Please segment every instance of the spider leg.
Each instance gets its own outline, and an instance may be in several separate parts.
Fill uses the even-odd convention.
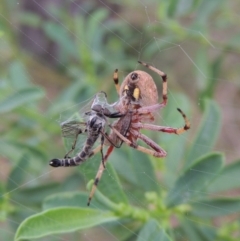
[[[110,146],[107,151],[107,152],[104,157],[103,160],[100,165],[95,178],[92,188],[90,192],[90,195],[89,196],[87,205],[89,206],[93,196],[96,190],[98,184],[102,176],[103,172],[105,169],[106,163],[108,159],[114,148],[114,146]]]
[[[163,152],[154,151],[150,149],[144,147],[132,142],[121,134],[120,132],[110,125],[109,125],[110,127],[117,136],[124,142],[129,146],[137,150],[147,154],[151,155],[155,157],[165,157],[165,154],[161,153]]]
[[[102,158],[102,163],[105,169],[104,159],[103,150],[104,139],[104,135],[101,135],[101,139],[100,150]]]
[[[139,123],[141,122],[136,123],[132,123],[132,126],[136,128],[146,129],[154,131],[159,131],[169,133],[177,134],[181,134],[190,129],[190,123],[185,114],[178,108],[177,110],[179,111],[183,118],[185,122],[185,125],[183,127],[179,128],[175,128],[164,126],[160,126],[151,124]]]
[[[167,152],[163,149],[155,142],[148,137],[143,134],[139,133],[138,134],[138,138],[145,142],[145,143],[157,152],[160,153],[158,154],[162,156],[160,157],[165,157],[167,154]]]
[[[154,112],[163,108],[164,106],[165,108],[165,105],[161,103],[159,104],[160,103],[148,106],[141,107],[135,110],[134,109],[134,114],[136,114],[141,117],[142,115],[151,114],[151,112]]]
[[[118,76],[118,69],[117,69],[114,71],[113,78],[116,90],[119,96],[119,94],[120,88]]]
[[[116,148],[120,148],[121,146],[121,144],[118,145],[114,143],[114,139],[113,141],[107,133],[105,133],[101,132],[102,135],[108,140],[110,144]]]
[[[139,61],[137,62],[139,63],[150,69],[155,72],[159,75],[160,75],[163,81],[163,85],[162,94],[163,99],[162,103],[159,104],[161,105],[166,106],[168,98],[167,97],[167,75],[163,72],[152,66],[146,63]]]
[[[177,134],[181,134],[189,129],[190,129],[190,122],[187,118],[184,112],[179,108],[176,109],[179,111],[183,118],[185,122],[185,123],[184,127],[180,128],[177,129]]]

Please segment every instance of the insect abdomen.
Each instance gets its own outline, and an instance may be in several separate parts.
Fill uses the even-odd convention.
[[[84,146],[82,151],[81,152],[77,154],[77,156],[71,158],[57,159],[52,159],[49,164],[50,165],[53,167],[57,167],[64,166],[64,167],[77,166],[84,162],[89,156],[90,156],[92,147],[96,141],[98,137],[99,136],[94,136],[92,137],[87,139],[87,140]]]
[[[52,159],[49,164],[50,165],[54,167],[58,167],[62,166],[66,167],[73,166],[77,166],[79,165],[87,159],[87,156],[82,157],[80,156],[75,156],[77,157],[62,159]],[[83,152],[82,152],[78,154],[83,154]]]

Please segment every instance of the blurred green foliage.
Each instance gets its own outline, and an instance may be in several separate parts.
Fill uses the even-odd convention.
[[[152,1],[145,5],[135,2],[122,1],[121,6],[116,0],[103,5],[94,1],[82,2],[66,1],[63,5],[56,1],[47,1],[42,5],[35,0],[29,5],[24,1],[19,5],[17,0],[0,2],[0,54],[0,103],[1,125],[0,150],[1,158],[0,211],[2,240],[31,240],[42,237],[40,240],[57,240],[67,238],[67,240],[79,240],[81,233],[76,231],[93,227],[99,225],[117,240],[210,240],[239,240],[239,218],[237,214],[234,221],[215,226],[213,221],[239,212],[240,202],[239,196],[219,195],[220,192],[232,190],[240,187],[239,177],[240,160],[236,160],[233,164],[225,165],[225,157],[223,153],[212,151],[219,136],[221,125],[221,110],[213,98],[222,75],[233,76],[238,71],[236,66],[227,66],[224,61],[230,51],[239,52],[239,34],[232,34],[236,23],[236,16],[232,13],[235,5],[229,1],[211,0],[190,0]],[[47,162],[54,157],[60,157],[65,154],[61,139],[59,120],[63,111],[73,112],[68,108],[91,98],[97,91],[104,90],[108,95],[110,102],[116,101],[117,96],[114,91],[111,76],[114,69],[119,68],[121,77],[136,68],[137,59],[152,62],[171,77],[169,81],[171,88],[168,105],[163,112],[164,125],[173,126],[182,126],[181,119],[175,110],[179,105],[190,117],[199,102],[201,118],[191,131],[192,140],[188,135],[179,136],[147,134],[168,151],[168,156],[163,160],[158,160],[126,147],[116,150],[111,157],[90,208],[86,207],[87,196],[86,185],[94,177],[100,162],[100,155],[79,167],[71,170],[71,175],[63,174],[59,169],[52,171]],[[226,34],[224,41],[208,42],[216,28]],[[218,52],[209,53],[210,45],[222,49]],[[179,53],[186,57],[186,61],[179,59]],[[191,57],[183,54],[186,50],[191,53]],[[137,14],[136,21],[129,13]],[[174,68],[178,62],[182,64],[179,68]],[[69,231],[73,234],[61,236]],[[175,47],[173,51],[163,51]],[[191,79],[197,82],[193,85]]]

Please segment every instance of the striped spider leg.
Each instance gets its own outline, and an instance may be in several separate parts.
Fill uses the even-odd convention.
[[[185,122],[184,127],[178,128],[159,126],[147,123],[145,122],[153,122],[155,113],[167,105],[167,75],[163,72],[145,63],[139,61],[139,63],[152,70],[162,77],[163,82],[162,95],[162,102],[158,104],[158,97],[157,88],[151,76],[145,72],[138,70],[130,73],[124,80],[121,86],[119,86],[118,75],[118,69],[115,70],[113,78],[117,92],[120,98],[116,108],[120,112],[126,114],[111,125],[109,125],[111,129],[110,138],[114,143],[121,143],[125,142],[128,146],[132,147],[142,152],[159,158],[164,157],[168,154],[156,143],[148,137],[140,132],[141,129],[145,129],[164,132],[168,133],[181,134],[188,130],[190,127],[190,123],[184,113],[179,108],[178,110],[182,116]],[[105,167],[106,166],[101,163],[89,196],[88,204],[89,206]],[[106,164],[110,154],[113,150],[113,146],[110,146],[103,160]],[[137,145],[137,140],[140,139],[146,143],[151,149]]]

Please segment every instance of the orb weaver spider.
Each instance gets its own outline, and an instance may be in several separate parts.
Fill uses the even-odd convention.
[[[163,72],[152,66],[140,61],[137,62],[157,73],[162,79],[162,83],[163,87],[162,92],[162,102],[158,104],[158,94],[156,85],[151,76],[146,72],[139,70],[134,71],[128,74],[120,86],[118,76],[118,69],[115,70],[113,78],[116,90],[119,96],[119,102],[117,102],[115,107],[119,112],[123,114],[120,118],[111,125],[107,124],[111,128],[111,132],[109,138],[114,145],[110,144],[97,172],[89,197],[87,205],[89,205],[102,175],[109,157],[115,146],[116,147],[120,147],[123,142],[129,146],[139,151],[160,158],[167,156],[167,152],[151,139],[139,131],[142,129],[164,132],[171,134],[181,134],[190,129],[190,123],[183,111],[181,109],[177,108],[184,120],[185,124],[182,128],[175,128],[164,126],[160,126],[148,123],[154,121],[154,113],[155,113],[163,108],[167,105],[167,75]],[[137,139],[139,139],[146,143],[150,148],[143,147],[137,144]],[[93,152],[94,154],[100,150],[98,146]]]

